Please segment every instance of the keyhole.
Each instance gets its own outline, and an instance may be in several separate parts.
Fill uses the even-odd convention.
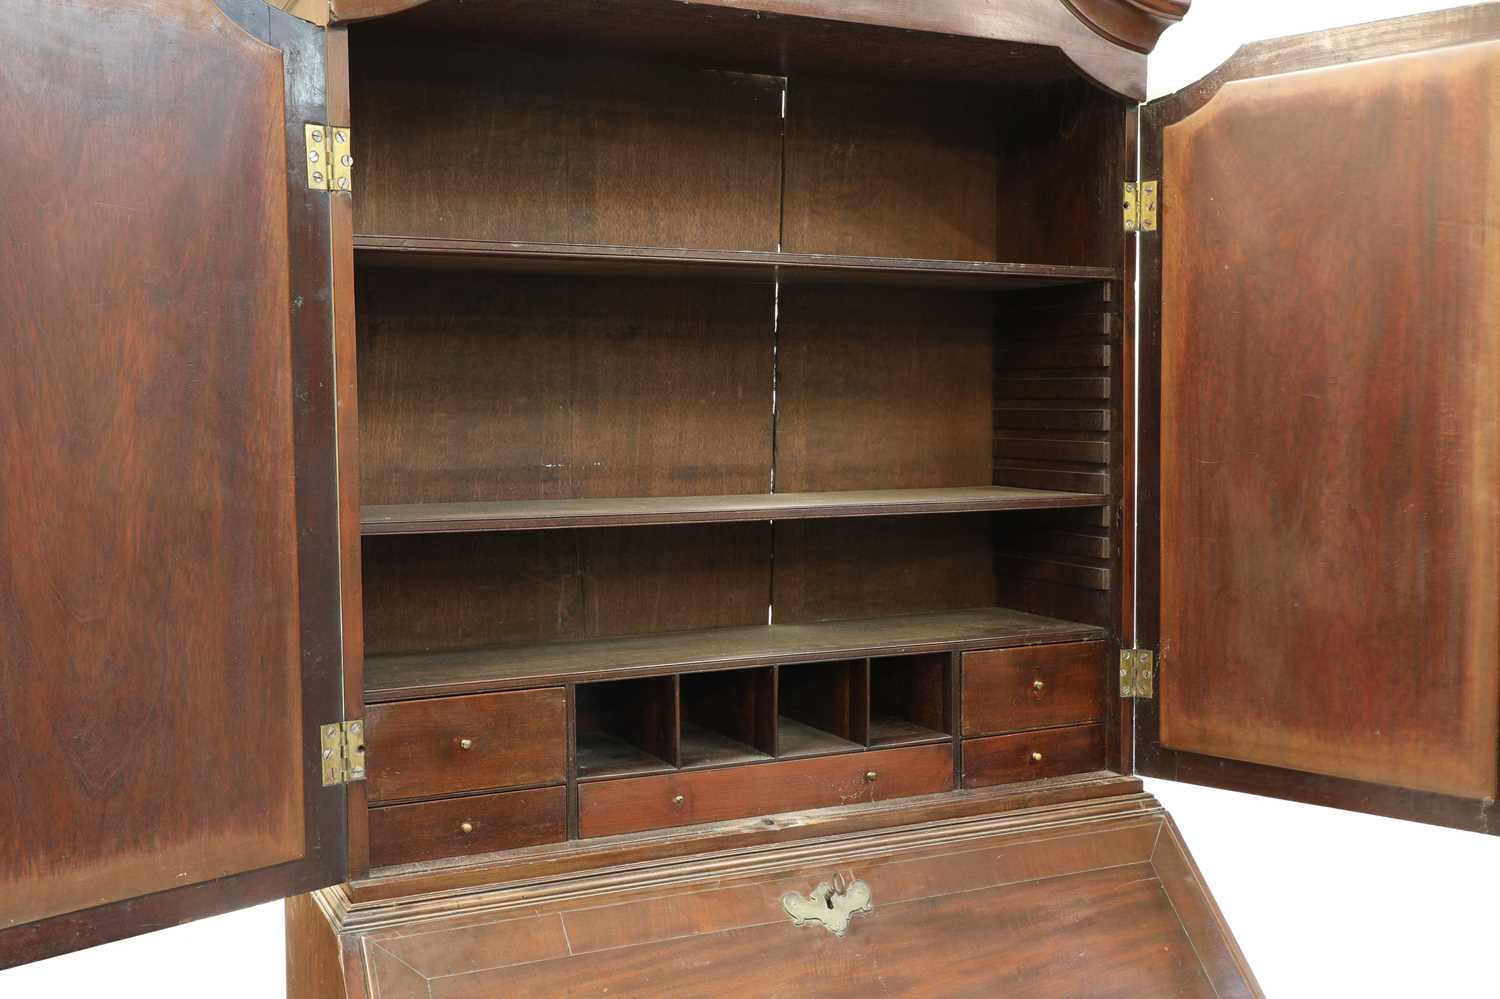
[[[831,892],[825,896],[825,907],[830,910],[834,908],[832,900],[833,896]]]

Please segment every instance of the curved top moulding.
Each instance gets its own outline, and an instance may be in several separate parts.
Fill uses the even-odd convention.
[[[1146,57],[1163,31],[1186,13],[1191,0],[857,0],[570,0],[490,0],[457,4],[454,0],[332,0],[332,19],[347,22],[412,11],[390,24],[415,30],[472,29],[489,22],[538,30],[569,20],[594,30],[704,37],[717,33],[722,43],[727,32],[750,46],[753,35],[775,35],[778,28],[809,20],[878,30],[921,33],[933,37],[935,43],[958,46],[960,64],[976,54],[970,47],[1000,42],[998,56],[1046,47],[1058,50],[1079,71],[1107,89],[1137,100],[1145,97]],[[777,38],[782,52],[796,48]]]

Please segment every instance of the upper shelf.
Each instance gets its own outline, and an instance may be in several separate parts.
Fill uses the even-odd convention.
[[[970,289],[1013,289],[1117,279],[1122,275],[1116,268],[1104,267],[746,251],[488,241],[405,236],[355,235],[356,260],[367,265],[481,269],[517,272],[652,276],[699,276],[741,280],[816,283],[867,283]]]
[[[659,524],[838,518],[1089,507],[1108,503],[1106,495],[1001,486],[677,497],[554,500],[388,505],[365,506],[362,511],[363,535],[412,534],[648,525]]]

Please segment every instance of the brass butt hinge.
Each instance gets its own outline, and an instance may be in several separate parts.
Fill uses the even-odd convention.
[[[1146,231],[1156,231],[1158,227],[1158,205],[1159,181],[1141,181],[1137,182],[1125,182],[1124,187],[1123,208],[1125,232],[1131,233]]]
[[[363,720],[353,720],[344,722],[321,725],[321,746],[323,787],[342,785],[366,780]]]
[[[1150,699],[1154,696],[1155,657],[1151,650],[1139,649],[1122,649],[1120,653],[1120,697]]]
[[[305,157],[307,165],[308,189],[352,193],[352,134],[348,127],[311,124],[305,124]]]
[[[326,26],[330,19],[330,0],[263,0],[268,5],[317,26]]]

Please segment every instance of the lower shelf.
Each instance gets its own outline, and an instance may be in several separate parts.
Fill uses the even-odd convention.
[[[1019,646],[1048,642],[1079,641],[1108,637],[1105,629],[994,606],[930,614],[811,624],[779,624],[562,642],[516,644],[469,650],[367,656],[365,665],[367,703],[531,687],[567,682],[618,679],[678,671],[724,669],[776,663],[782,664],[863,656],[881,656]]]

